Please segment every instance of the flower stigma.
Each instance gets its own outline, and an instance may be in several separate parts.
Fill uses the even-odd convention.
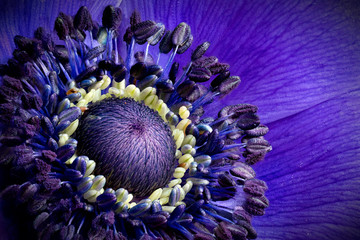
[[[11,60],[0,68],[3,85],[0,90],[1,102],[1,121],[4,127],[0,139],[1,146],[0,167],[9,171],[7,188],[1,189],[0,199],[11,203],[13,207],[26,206],[24,211],[32,218],[31,226],[38,239],[254,239],[258,236],[251,224],[252,217],[264,215],[269,202],[265,196],[266,183],[258,179],[251,166],[262,160],[272,147],[264,137],[269,129],[259,121],[256,106],[249,104],[239,104],[222,107],[216,117],[203,117],[213,102],[227,95],[240,84],[240,78],[229,74],[230,65],[219,61],[216,56],[205,56],[210,44],[207,40],[192,49],[191,59],[180,58],[191,47],[194,39],[189,25],[183,21],[173,29],[166,29],[164,24],[150,20],[142,20],[137,10],[130,16],[130,25],[123,34],[119,31],[123,13],[119,7],[107,6],[104,10],[101,25],[94,21],[86,7],[81,7],[73,17],[61,12],[55,22],[55,30],[63,44],[56,45],[49,33],[41,27],[36,30],[33,39],[17,35],[14,39],[16,46]],[[126,50],[122,49],[120,33],[126,45]]]

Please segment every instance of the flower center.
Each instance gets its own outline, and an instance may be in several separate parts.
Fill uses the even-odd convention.
[[[156,189],[165,186],[171,178],[177,163],[175,156],[176,148],[171,129],[162,119],[159,114],[142,103],[137,102],[130,98],[109,98],[97,102],[91,105],[81,118],[76,134],[78,142],[78,148],[79,154],[86,155],[95,160],[97,165],[95,173],[106,176],[108,186],[114,189],[125,188],[130,192],[137,197],[143,197],[148,195]]]

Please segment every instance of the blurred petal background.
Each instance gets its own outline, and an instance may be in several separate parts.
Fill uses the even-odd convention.
[[[271,128],[267,138],[273,146],[273,151],[267,155],[266,159],[254,166],[259,178],[267,182],[269,188],[267,195],[271,203],[264,217],[255,217],[254,224],[260,239],[360,239],[360,64],[360,1],[257,1],[223,0],[173,1],[169,0],[155,1],[144,0],[102,1],[73,1],[55,0],[16,1],[2,0],[1,4],[2,12],[0,16],[0,63],[6,63],[14,48],[13,37],[18,34],[29,37],[33,37],[33,32],[39,25],[52,30],[54,25],[54,21],[60,11],[73,15],[81,5],[86,5],[96,20],[101,20],[102,10],[106,5],[111,4],[122,7],[123,13],[122,31],[127,26],[132,11],[138,8],[143,19],[151,19],[164,23],[166,27],[173,28],[180,22],[185,21],[190,25],[194,36],[193,48],[198,44],[206,40],[212,43],[207,55],[215,55],[223,62],[229,63],[231,73],[241,77],[242,83],[230,96],[210,106],[215,114],[224,104],[249,103],[257,105],[262,122]],[[190,51],[176,58],[188,61]]]

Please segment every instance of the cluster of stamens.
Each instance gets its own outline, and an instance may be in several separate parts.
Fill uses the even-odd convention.
[[[59,105],[59,115],[74,116],[75,120],[67,123],[67,127],[59,133],[59,139],[58,143],[60,147],[64,146],[70,143],[76,143],[77,141],[71,137],[76,131],[79,125],[79,121],[78,116],[81,108],[84,110],[88,109],[88,105],[105,99],[120,98],[130,98],[143,103],[148,107],[156,111],[163,120],[170,126],[177,150],[175,155],[178,160],[178,165],[173,174],[174,179],[169,182],[165,188],[158,188],[148,197],[137,202],[133,201],[133,195],[123,188],[115,190],[108,188],[104,189],[106,182],[106,178],[102,175],[92,175],[97,163],[84,156],[77,156],[77,152],[64,163],[70,165],[76,165],[75,169],[80,170],[83,165],[86,165],[86,169],[82,179],[78,183],[77,188],[79,192],[83,193],[83,197],[90,202],[98,202],[101,206],[101,201],[104,201],[105,196],[113,199],[114,211],[118,213],[125,210],[130,209],[138,205],[143,206],[146,201],[148,208],[155,199],[163,206],[163,210],[172,212],[178,205],[186,203],[181,202],[185,196],[191,189],[193,182],[191,178],[181,187],[182,178],[187,170],[194,167],[194,160],[193,155],[197,152],[194,148],[196,143],[196,138],[190,134],[186,134],[186,129],[192,121],[187,118],[191,115],[189,111],[185,106],[181,106],[176,114],[170,111],[166,104],[156,94],[156,88],[150,87],[141,90],[132,84],[125,86],[125,80],[118,82],[113,81],[110,88],[111,80],[106,74],[103,79],[87,89],[73,87],[68,91],[69,95],[80,93],[79,97],[71,102],[67,96]],[[101,95],[101,90],[109,89],[107,93]],[[199,180],[194,179],[195,183],[199,183]],[[103,197],[97,198],[104,193]]]
[[[35,40],[17,36],[15,42],[18,48],[6,67],[0,67],[4,85],[0,90],[0,96],[6,101],[1,106],[1,117],[10,124],[0,137],[0,143],[15,149],[14,157],[0,163],[14,166],[15,176],[20,176],[24,171],[25,184],[10,189],[34,205],[32,215],[37,215],[33,226],[42,234],[47,234],[46,230],[65,235],[68,240],[76,235],[89,234],[90,238],[97,235],[97,226],[107,234],[136,240],[145,235],[155,238],[215,239],[256,239],[256,233],[250,224],[252,216],[262,216],[269,203],[264,195],[267,188],[266,183],[255,178],[255,173],[250,165],[262,160],[271,147],[263,137],[269,129],[260,123],[256,106],[245,104],[227,106],[220,110],[217,118],[202,118],[205,107],[217,98],[225,96],[239,85],[240,77],[230,76],[229,65],[218,61],[214,56],[208,57],[204,55],[211,44],[203,42],[193,50],[190,62],[185,65],[181,77],[177,76],[180,66],[175,57],[190,48],[193,41],[190,26],[182,22],[172,30],[166,30],[164,25],[150,20],[142,21],[137,11],[132,14],[129,27],[124,36],[127,48],[125,61],[120,57],[119,28],[121,21],[121,10],[109,5],[104,11],[101,27],[93,21],[86,7],[81,7],[74,17],[61,13],[55,23],[55,30],[65,46],[55,45],[50,36],[41,27],[35,31]],[[148,114],[157,116],[165,127],[153,135],[151,147],[133,150],[127,140],[135,141],[146,126],[149,131],[147,119],[131,119],[125,123],[118,119],[108,106],[115,104],[132,104],[149,109]],[[141,174],[149,175],[170,168],[170,173],[163,173],[166,181],[146,182],[136,189],[129,182],[140,182]],[[59,198],[49,197],[46,207],[37,209],[37,202],[31,202],[32,196],[57,196],[64,191],[69,200],[66,204]],[[126,159],[134,161],[150,171],[130,175],[125,168],[137,171]],[[131,128],[135,136],[115,134],[112,128],[116,126]],[[64,216],[51,218],[52,211],[58,213],[69,210],[71,217]],[[50,229],[58,220],[64,218],[61,228],[67,230]],[[158,44],[159,48],[156,61],[153,47]],[[121,144],[122,150],[117,149],[114,139]],[[53,208],[57,204],[65,204],[63,208]],[[163,149],[161,144],[164,140],[169,142]],[[210,80],[209,87],[200,84]],[[123,106],[119,111],[126,116]],[[92,122],[102,126],[91,127]],[[146,48],[137,51],[144,43]],[[128,156],[109,157],[115,154]],[[142,155],[142,150],[152,152]],[[168,60],[162,58],[169,53]],[[106,122],[110,116],[113,122]],[[159,162],[152,164],[153,159]]]

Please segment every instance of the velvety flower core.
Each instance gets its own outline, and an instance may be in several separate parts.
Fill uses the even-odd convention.
[[[176,166],[175,152],[176,148],[170,128],[155,111],[131,99],[123,98],[125,99],[110,99],[101,101],[91,106],[82,116],[77,131],[76,137],[78,141],[78,150],[81,155],[86,155],[97,162],[97,167],[95,173],[104,175],[107,179],[107,185],[115,189],[122,187],[127,189],[138,197],[142,197],[152,193],[155,189],[165,186],[169,181]]]

